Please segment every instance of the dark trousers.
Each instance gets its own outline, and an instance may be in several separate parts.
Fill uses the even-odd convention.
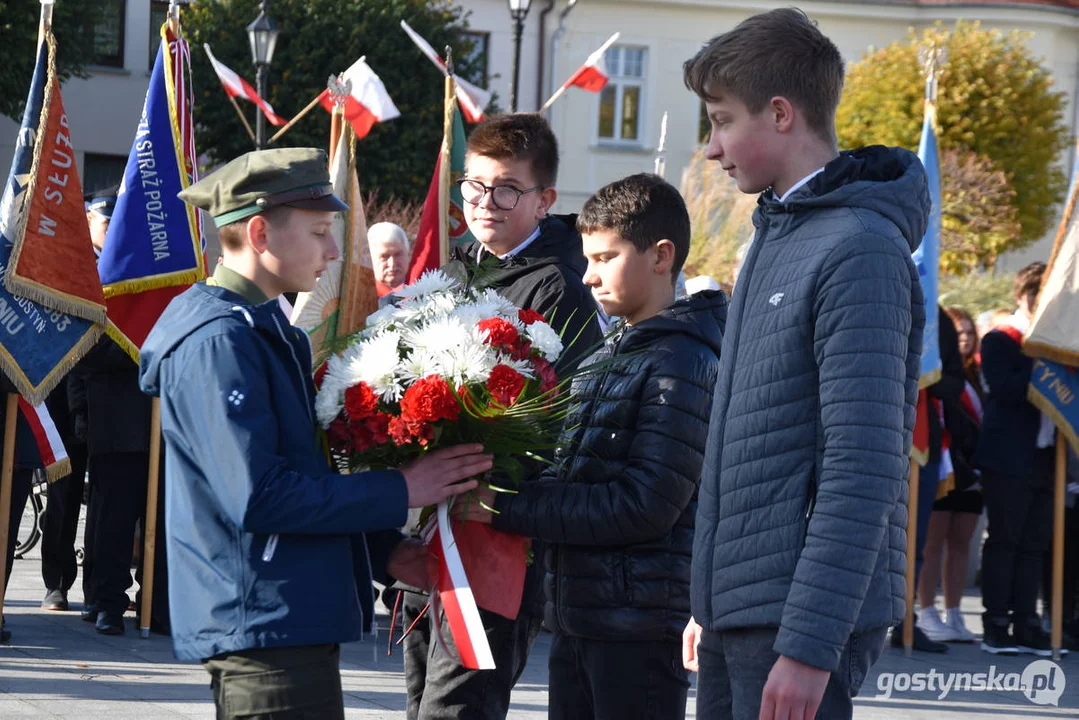
[[[47,485],[47,503],[43,521],[41,554],[42,558],[42,577],[47,591],[60,590],[66,594],[75,582],[78,570],[75,546],[79,516],[81,509],[88,458],[86,444],[71,444],[67,449],[73,473]]]
[[[246,720],[344,720],[343,698],[339,667],[339,645],[319,645],[315,646],[253,649],[219,655],[203,661],[203,665],[211,675],[211,687],[217,712],[216,720],[230,720],[242,718]]]
[[[1037,599],[1042,570],[1042,559],[1050,544],[1052,524],[1052,494],[1047,485],[1030,482],[1025,478],[985,471],[982,476],[983,493],[988,517],[988,536],[983,548],[982,563],[982,595],[985,609],[983,622],[1005,627],[1012,621],[1018,626],[1037,624]]]
[[[430,612],[425,620],[420,621],[404,641],[404,658],[408,720],[501,720],[507,717],[511,691],[525,668],[529,652],[540,630],[541,620],[521,613],[515,621],[481,609],[480,614],[496,666],[496,670],[482,671],[469,670],[461,666],[445,617],[440,618],[441,634],[446,646],[433,637],[434,620]],[[402,604],[405,628],[409,627],[427,603],[427,596],[408,592]]]
[[[770,672],[779,656],[773,649],[777,634],[777,628],[750,628],[718,632],[704,631],[698,649],[699,673],[697,688],[697,716],[711,720],[757,720],[760,712],[763,690]],[[858,693],[870,669],[882,653],[887,630],[882,628],[851,635],[841,653],[839,666],[832,672],[816,715],[819,720],[839,720],[853,718],[853,699]]]
[[[923,552],[927,537],[929,523],[939,484],[940,462],[930,462],[919,472],[919,483],[917,505],[918,510],[916,532],[916,567],[915,582],[916,586],[923,562]]]
[[[145,509],[148,468],[148,453],[111,453],[91,456],[89,460],[92,490],[90,513],[93,517],[94,526],[92,538],[92,572],[91,579],[93,601],[102,612],[123,613],[129,604],[128,590],[132,584],[131,565],[133,553],[135,525]]]
[[[681,647],[678,642],[608,642],[571,637],[555,632],[549,659],[549,719],[554,720],[622,720],[626,718],[638,718],[642,720],[665,720],[684,717],[689,686],[688,672],[682,666]]]
[[[32,488],[34,471],[30,469],[15,468],[13,473],[9,525],[8,545],[6,549],[7,557],[5,576],[5,588],[7,588],[12,570],[15,549],[26,503]]]

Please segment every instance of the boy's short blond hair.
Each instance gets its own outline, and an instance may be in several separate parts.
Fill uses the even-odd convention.
[[[844,79],[844,63],[837,46],[798,8],[786,8],[755,15],[743,21],[732,30],[713,38],[692,58],[684,63],[684,80],[687,87],[705,100],[717,101],[722,93],[736,96],[754,115],[764,110],[774,96],[783,96],[804,113],[809,127],[823,139],[834,144],[836,140],[834,117],[842,94]]]

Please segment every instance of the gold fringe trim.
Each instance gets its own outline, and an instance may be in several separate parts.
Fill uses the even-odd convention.
[[[1056,426],[1067,439],[1074,452],[1079,453],[1079,435],[1077,431],[1058,409],[1055,403],[1040,392],[1031,384],[1028,388],[1028,400],[1051,419]]]
[[[69,458],[64,459],[54,463],[45,468],[46,477],[48,482],[52,483],[71,474],[72,470],[71,462]]]
[[[116,324],[109,320],[105,330],[109,337],[115,341],[133,360],[138,365],[140,361],[140,353],[139,349],[119,328]]]
[[[59,312],[98,324],[104,324],[107,316],[106,307],[77,296],[58,291],[31,279],[15,275],[16,267],[11,265],[4,278],[4,287],[11,293],[28,299],[48,310]]]
[[[1040,358],[1054,362],[1074,367],[1079,366],[1079,352],[1074,351],[1038,342],[1027,341],[1023,343],[1023,353],[1029,357]]]
[[[919,390],[924,389],[934,384],[940,380],[942,375],[942,368],[938,368],[924,375],[919,378]],[[926,463],[920,463],[923,465]]]
[[[5,347],[0,346],[0,367],[12,382],[20,394],[35,406],[40,405],[65,376],[96,343],[104,331],[103,326],[95,324],[91,326],[80,340],[67,353],[36,387],[30,381],[18,363]]]
[[[123,295],[134,294],[159,289],[193,284],[206,278],[201,270],[191,269],[170,273],[127,280],[111,283],[103,287],[105,299]]]
[[[923,452],[919,450],[912,445],[910,453],[910,457],[921,467],[924,467],[928,464],[930,455],[928,451]]]

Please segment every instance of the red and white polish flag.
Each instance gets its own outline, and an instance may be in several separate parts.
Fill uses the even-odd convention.
[[[621,33],[615,33],[598,49],[591,54],[583,65],[574,72],[562,87],[566,90],[570,87],[578,87],[590,92],[599,92],[605,87],[609,80],[609,73],[604,59],[606,51],[619,37]]]
[[[27,421],[39,451],[47,477],[51,480],[58,479],[70,472],[70,462],[65,448],[59,433],[45,405],[32,406],[21,394],[18,398],[18,406]]]
[[[456,87],[456,96],[466,120],[473,124],[478,123],[485,119],[485,110],[491,99],[491,93],[486,90],[482,89],[455,75]],[[405,21],[401,20],[400,25],[421,51],[440,69],[444,76],[449,74],[445,64],[441,57],[428,42],[412,29]]]
[[[366,63],[362,57],[343,74],[342,79],[351,82],[351,90],[344,107],[344,115],[353,127],[357,138],[361,139],[367,135],[375,123],[390,120],[400,115],[381,80]],[[319,97],[319,102],[326,111],[332,113],[334,108],[334,102],[327,88]]]
[[[259,96],[254,88],[245,80],[232,70],[216,59],[207,43],[203,45],[204,49],[215,71],[227,94],[232,97],[241,97],[254,103],[266,116],[269,122],[276,126],[283,126],[288,122],[275,114],[271,105]]]

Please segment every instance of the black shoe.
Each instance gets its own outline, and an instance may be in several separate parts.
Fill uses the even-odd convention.
[[[86,622],[94,623],[98,620],[99,611],[96,605],[92,603],[90,604],[85,604],[80,616],[82,620]]]
[[[1052,657],[1052,650],[1050,636],[1039,626],[1028,625],[1021,627],[1017,626],[1015,630],[1015,641],[1018,652],[1027,654],[1031,654],[1043,657]],[[1061,648],[1061,654],[1068,654],[1067,646]]]
[[[48,591],[41,605],[41,609],[49,611],[66,611],[70,608],[65,591],[58,589]]]
[[[0,643],[6,643],[10,641],[11,637],[11,632],[6,629],[6,621],[0,621]]]
[[[95,626],[97,632],[106,635],[124,635],[125,629],[123,614],[114,612],[102,611],[98,615]]]
[[[913,636],[913,651],[936,653],[944,653],[948,652],[948,646],[944,643],[931,640],[922,630],[915,625]],[[903,622],[901,622],[892,629],[891,644],[894,647],[899,648],[903,647]]]
[[[981,644],[981,650],[992,654],[1007,655],[1011,656],[1018,654],[1018,648],[1006,624],[999,624],[985,623],[984,628],[983,640]]]

